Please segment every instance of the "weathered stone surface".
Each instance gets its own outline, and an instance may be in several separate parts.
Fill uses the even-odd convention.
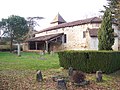
[[[57,82],[57,89],[60,90],[67,90],[66,83],[64,79],[58,79]]]
[[[102,71],[97,71],[96,74],[96,80],[97,82],[101,82],[102,80]]]
[[[68,75],[71,76],[73,75],[73,68],[71,67],[69,67],[68,71]]]
[[[56,82],[60,79],[64,79],[66,82],[69,81],[69,78],[63,75],[58,75],[56,76],[52,76],[52,80],[55,82]]]
[[[43,79],[42,74],[40,70],[38,70],[36,76],[36,80],[39,82],[43,81]]]
[[[89,84],[91,82],[89,81],[85,81],[87,80],[84,81],[80,83],[74,83],[74,85],[79,86],[84,86]]]

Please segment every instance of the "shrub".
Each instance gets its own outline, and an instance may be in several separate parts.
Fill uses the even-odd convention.
[[[10,51],[10,45],[0,45],[0,51]],[[17,50],[17,47],[15,46],[13,46],[13,50]]]
[[[72,79],[74,83],[80,83],[86,80],[84,79],[86,78],[84,73],[80,71],[75,71],[72,76]]]
[[[102,70],[102,72],[107,73],[111,73],[115,71],[120,69],[120,52],[112,51],[61,51],[63,52],[58,52],[60,65],[61,66],[67,69],[70,67],[74,67],[72,68],[75,69],[81,70],[81,71],[90,73],[95,72],[99,70]]]

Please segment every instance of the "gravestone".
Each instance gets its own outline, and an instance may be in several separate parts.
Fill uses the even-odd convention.
[[[38,70],[36,76],[36,80],[39,82],[43,81],[43,79],[42,74],[40,70]]]
[[[60,90],[67,90],[66,83],[64,79],[58,79],[57,82],[57,89]]]
[[[101,82],[102,80],[102,71],[96,71],[96,80],[97,82]]]
[[[73,68],[71,67],[69,67],[68,71],[68,75],[71,76],[72,76],[73,72]]]

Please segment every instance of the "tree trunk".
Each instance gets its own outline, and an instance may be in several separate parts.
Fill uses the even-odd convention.
[[[13,44],[13,39],[11,35],[10,44],[10,53],[12,53],[12,50],[13,46],[12,48]]]

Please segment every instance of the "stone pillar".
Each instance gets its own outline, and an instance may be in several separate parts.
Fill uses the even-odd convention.
[[[62,43],[64,43],[64,35],[62,35]]]
[[[20,54],[20,43],[17,44],[18,48],[18,52],[17,50],[18,53],[18,56],[22,56]]]
[[[45,41],[46,45],[46,51],[48,54],[48,41]]]
[[[35,42],[35,48],[37,51],[37,42]]]

